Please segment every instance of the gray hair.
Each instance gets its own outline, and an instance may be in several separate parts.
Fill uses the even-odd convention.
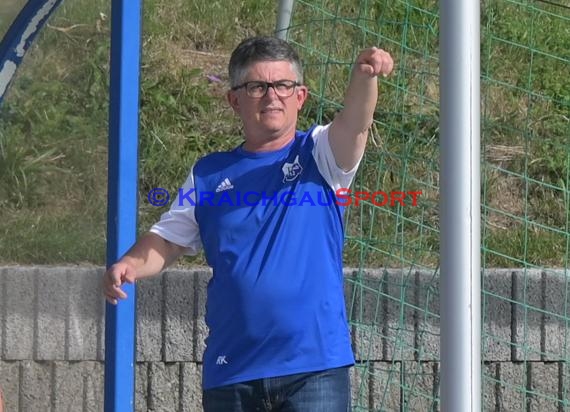
[[[231,55],[228,69],[231,88],[239,85],[244,79],[250,66],[255,63],[266,61],[286,61],[290,62],[297,78],[295,80],[299,83],[303,84],[303,73],[301,61],[297,53],[288,42],[274,37],[253,37],[244,40],[238,45]]]

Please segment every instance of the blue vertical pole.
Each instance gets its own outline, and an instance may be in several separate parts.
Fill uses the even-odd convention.
[[[112,0],[111,33],[111,50],[109,128],[108,181],[107,258],[107,266],[113,265],[136,241],[137,208],[138,121],[141,20],[141,0]],[[135,286],[127,284],[124,289],[128,296],[126,300],[120,301],[116,306],[106,303],[105,349],[105,412],[119,412],[134,411],[135,375],[135,342],[136,338],[135,319]]]

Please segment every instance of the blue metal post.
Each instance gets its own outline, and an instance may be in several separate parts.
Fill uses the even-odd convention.
[[[111,33],[111,59],[109,129],[108,186],[107,267],[117,261],[136,241],[137,209],[138,120],[141,22],[141,0],[112,0]],[[127,285],[123,288],[129,297],[115,305],[106,304],[105,353],[105,412],[121,412],[134,411],[134,396],[136,324],[135,319],[136,306],[134,285]]]

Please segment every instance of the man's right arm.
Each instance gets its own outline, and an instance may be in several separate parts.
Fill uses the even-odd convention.
[[[141,237],[131,249],[117,262],[110,267],[105,273],[103,277],[103,292],[106,298],[109,303],[116,304],[119,299],[125,299],[127,296],[121,287],[124,283],[134,283],[136,280],[155,275],[159,273],[173,262],[184,253],[184,247],[175,244],[153,233],[147,233]]]

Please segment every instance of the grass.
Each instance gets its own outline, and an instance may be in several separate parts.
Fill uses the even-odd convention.
[[[107,0],[65,2],[31,49],[0,111],[0,262],[21,264],[105,263],[107,129],[110,14]],[[426,0],[361,2],[361,8],[349,1],[328,0],[317,2],[297,1],[290,38],[304,57],[307,83],[313,93],[300,118],[300,127],[332,119],[340,104],[353,59],[359,48],[376,43],[391,50],[398,65],[393,76],[381,82],[381,94],[369,147],[355,182],[356,190],[422,190],[419,207],[379,208],[369,204],[347,210],[346,264],[352,266],[437,266],[439,258],[438,205],[438,23],[436,2]],[[552,266],[569,267],[570,241],[570,118],[570,81],[565,74],[569,63],[570,13],[552,5],[501,0],[487,0],[482,3],[482,190],[483,208],[482,248],[486,267]],[[233,147],[241,141],[241,126],[225,101],[227,62],[232,49],[245,36],[271,33],[276,19],[276,2],[269,0],[216,1],[144,0],[144,13],[140,103],[139,230],[144,232],[166,209],[149,206],[145,193],[158,185],[174,193],[184,180],[192,163],[203,154]],[[185,264],[204,263],[200,256],[184,260]],[[0,21],[0,34],[5,30],[6,18]],[[209,81],[208,75],[218,76],[222,82]],[[14,15],[3,10],[2,17]]]

